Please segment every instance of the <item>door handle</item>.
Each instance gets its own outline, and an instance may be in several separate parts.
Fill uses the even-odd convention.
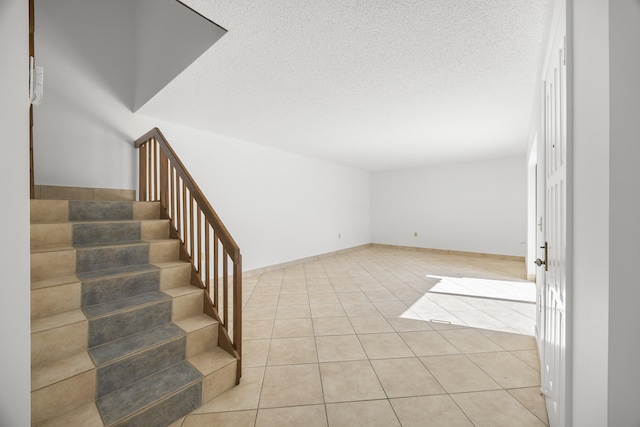
[[[545,245],[539,248],[544,249],[544,254],[545,260],[540,260],[542,259],[538,258],[533,262],[539,267],[545,264],[545,271],[548,271],[548,266],[547,262],[548,256],[548,244],[549,243],[545,242]]]

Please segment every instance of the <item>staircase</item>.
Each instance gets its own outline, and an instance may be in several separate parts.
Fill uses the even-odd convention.
[[[166,426],[237,383],[237,359],[218,347],[218,322],[203,312],[204,290],[191,285],[192,265],[179,259],[180,241],[170,238],[170,220],[161,219],[159,202],[31,200],[31,308],[32,426]]]

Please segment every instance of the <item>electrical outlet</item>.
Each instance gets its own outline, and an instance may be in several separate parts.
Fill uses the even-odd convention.
[[[414,237],[418,237],[418,233],[416,232],[414,232]]]
[[[339,240],[341,238],[341,234],[339,232],[338,236]]]

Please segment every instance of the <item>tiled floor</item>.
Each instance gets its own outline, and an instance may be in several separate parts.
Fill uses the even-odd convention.
[[[539,365],[533,333],[535,323],[534,284],[524,281],[524,265],[520,262],[377,247],[370,247],[247,278],[244,283],[244,309],[243,376],[240,385],[209,402],[172,426],[392,426],[543,426],[548,423],[544,401],[539,392]]]

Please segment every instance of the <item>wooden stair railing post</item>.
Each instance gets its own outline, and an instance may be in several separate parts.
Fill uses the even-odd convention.
[[[159,129],[155,128],[135,141],[134,147],[139,148],[139,200],[144,201],[159,201],[163,213],[170,221],[172,233],[181,241],[181,257],[192,264],[192,283],[203,288],[206,296],[203,311],[218,320],[220,329],[218,344],[237,359],[236,384],[241,378],[242,333],[242,264],[240,250],[228,231]],[[219,280],[219,262],[222,262],[222,284]],[[231,262],[231,293],[229,289],[229,262]],[[229,303],[230,294],[232,298],[232,316],[230,316]],[[219,293],[219,285],[223,287]],[[231,327],[233,332],[230,337]]]

